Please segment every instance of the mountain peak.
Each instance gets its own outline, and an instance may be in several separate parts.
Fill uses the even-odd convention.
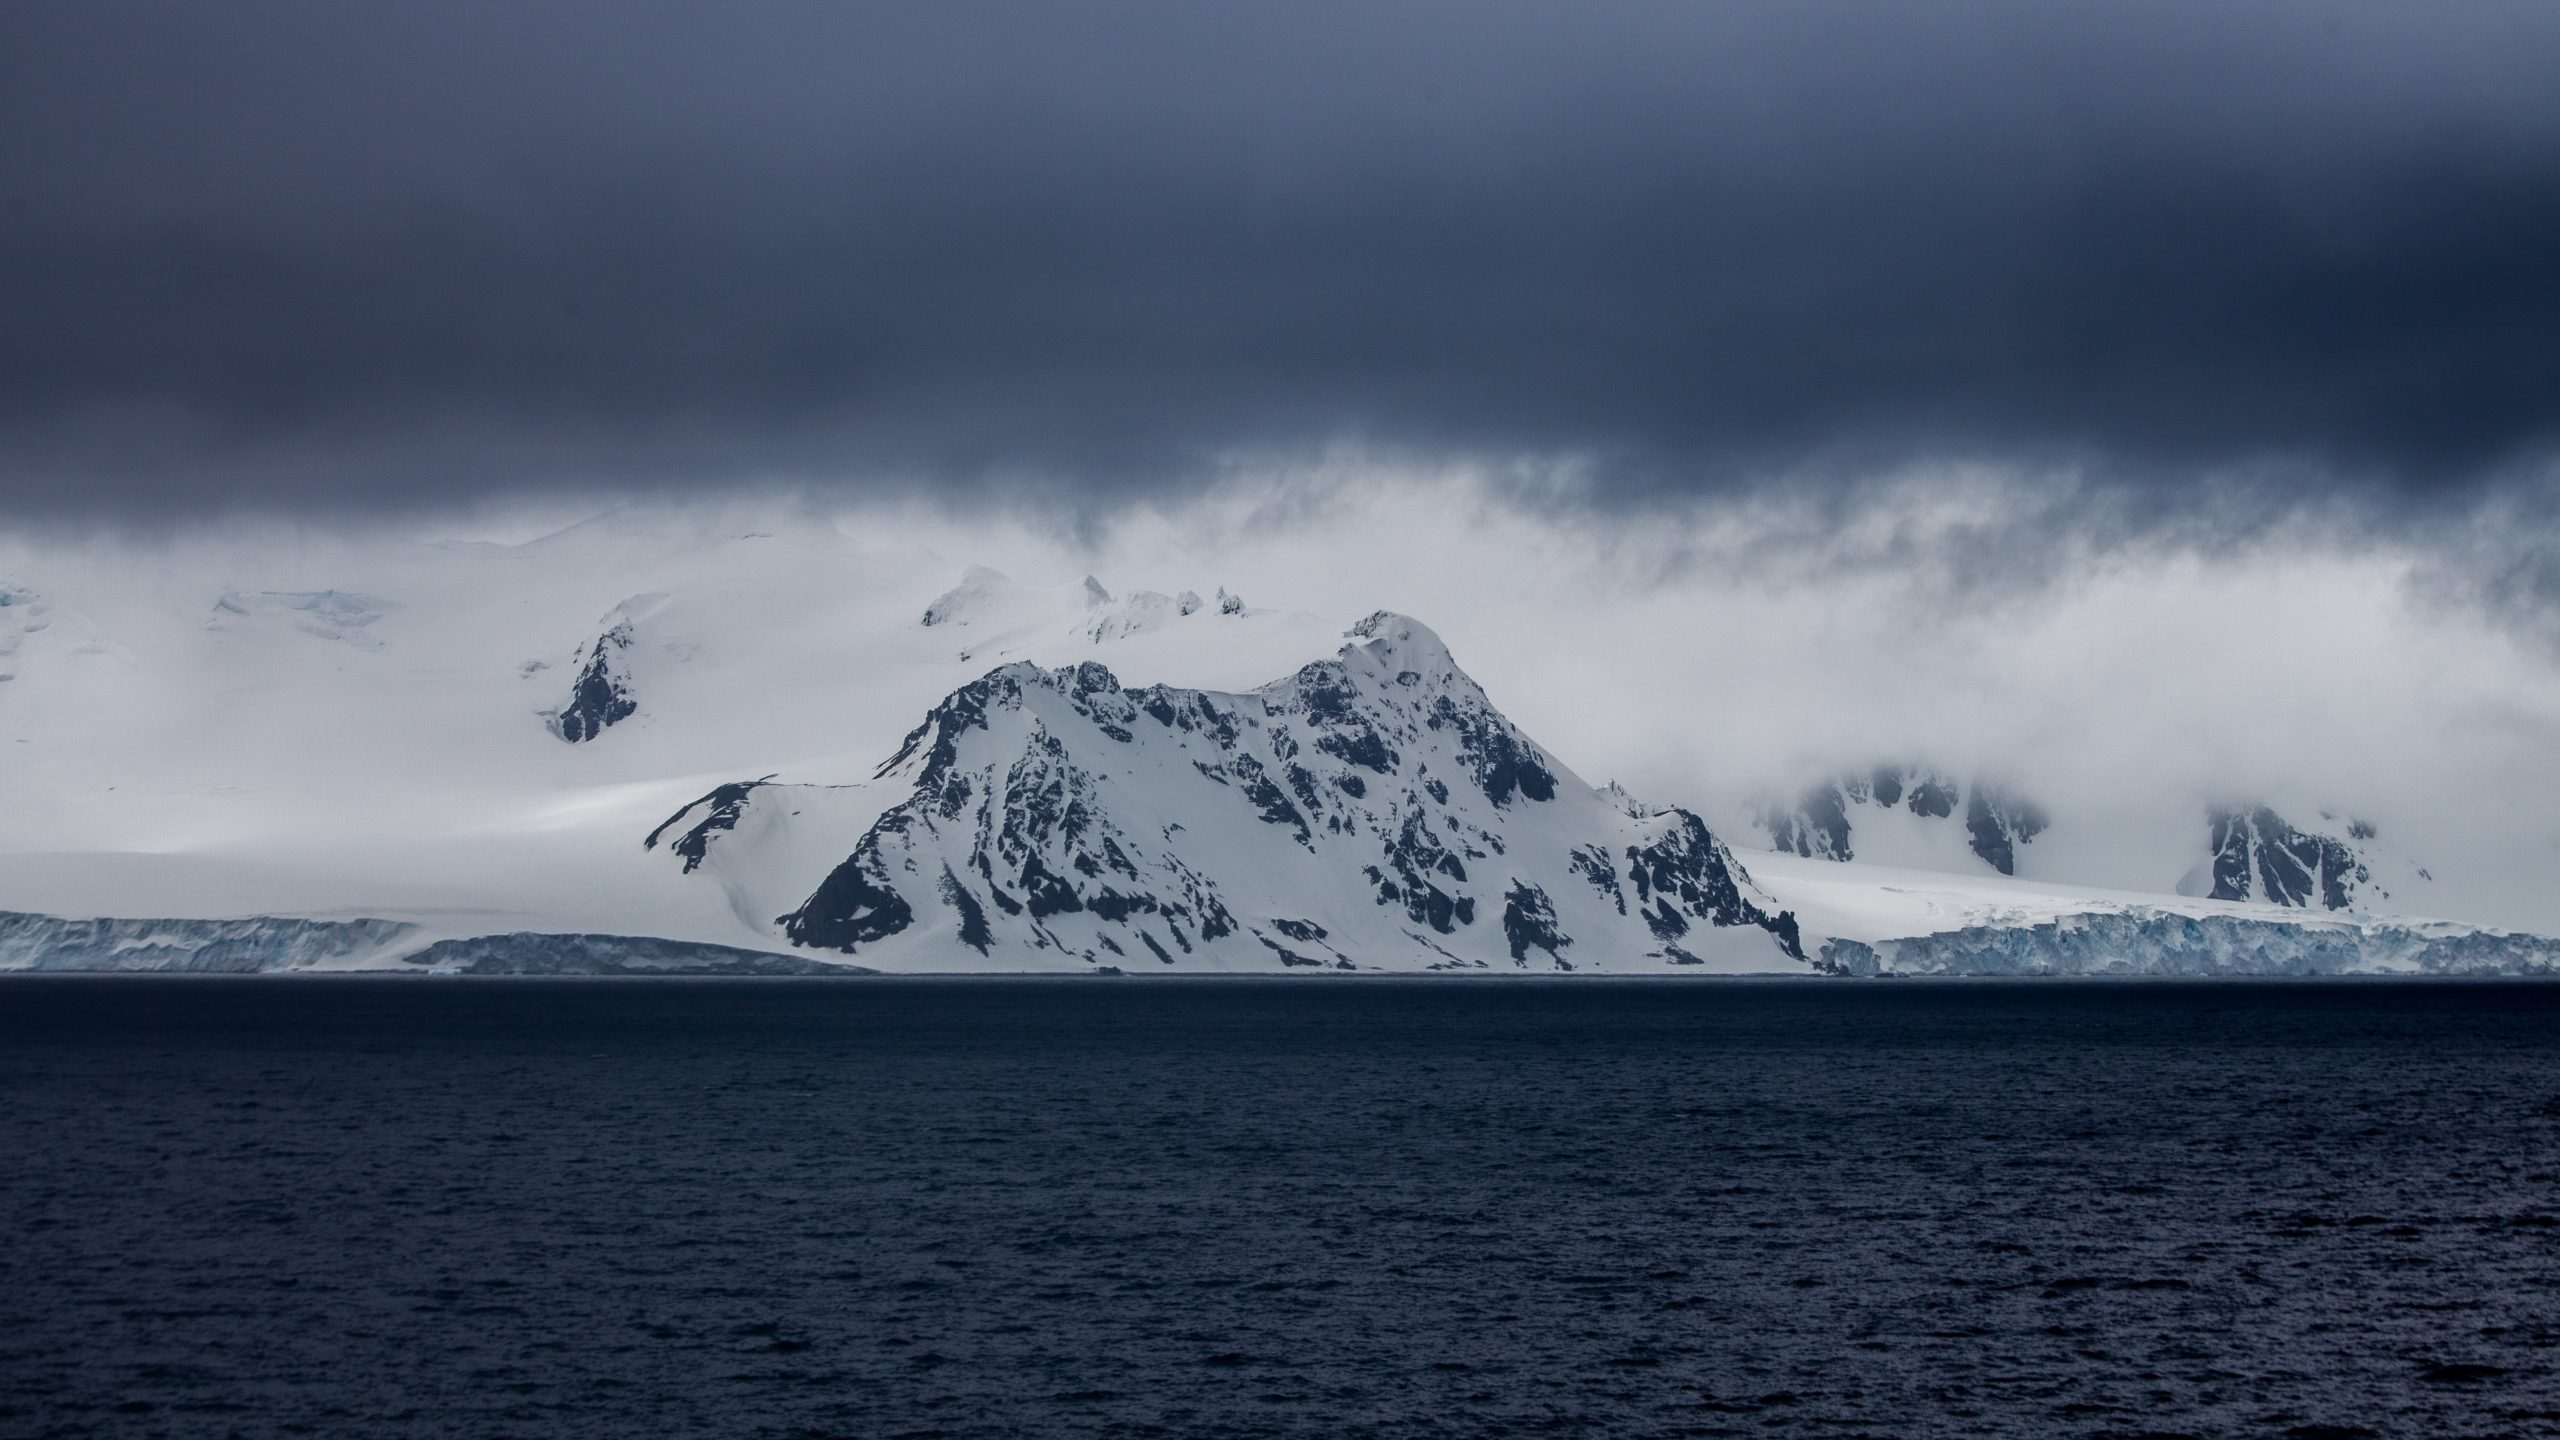
[[[1345,646],[1341,653],[1344,660],[1365,659],[1373,667],[1389,675],[1412,671],[1427,680],[1443,680],[1459,672],[1446,644],[1431,628],[1410,617],[1384,610],[1373,613],[1352,626],[1345,634],[1355,642]]]
[[[1648,806],[1619,781],[1613,778],[1598,788],[1598,794],[1616,808],[1633,818],[1643,819],[1660,812],[1658,807]]]
[[[1003,666],[945,697],[875,776],[903,790],[800,905],[775,921],[792,945],[850,952],[876,948],[970,965],[1001,953],[1099,965],[1141,960],[1222,968],[1419,966],[1784,968],[1804,958],[1797,927],[1694,815],[1673,809],[1636,816],[1576,780],[1496,710],[1426,625],[1383,611],[1355,625],[1340,655],[1246,693],[1121,685],[1104,665]],[[706,797],[701,849],[755,803],[744,790]],[[730,879],[758,867],[742,853]]]

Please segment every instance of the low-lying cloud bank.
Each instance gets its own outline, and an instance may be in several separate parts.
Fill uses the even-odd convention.
[[[1609,778],[1740,827],[1749,800],[1849,766],[1912,758],[2011,784],[2083,827],[2167,836],[2165,854],[2199,844],[2203,806],[2262,798],[2353,814],[2461,886],[2526,886],[2560,853],[2560,665],[2534,508],[2520,500],[2396,529],[2386,511],[2257,508],[2225,524],[2143,513],[2119,492],[2080,490],[2071,477],[1960,468],[1922,469],[1814,500],[1785,494],[1607,504],[1573,471],[1401,465],[1350,455],[1285,471],[1240,469],[1194,496],[1116,507],[870,502],[765,494],[683,505],[632,501],[609,522],[631,536],[555,624],[564,648],[625,594],[661,588],[660,563],[748,531],[816,534],[911,570],[880,602],[916,614],[968,564],[991,565],[1029,584],[1071,584],[1090,571],[1115,588],[1214,589],[1344,623],[1382,607],[1425,618],[1515,720],[1594,782]],[[244,521],[177,534],[22,532],[0,537],[0,583],[159,619],[169,637],[202,631],[214,598],[229,592],[320,591],[361,579],[391,604],[457,540],[519,544],[579,517],[557,504],[299,527]],[[33,673],[0,690],[0,732],[75,700]],[[818,685],[837,663],[849,688],[867,681],[821,647],[804,657]],[[896,733],[840,735],[848,750],[887,753]],[[49,777],[65,795],[116,780],[102,773]],[[202,685],[237,684],[204,656]],[[2061,831],[2038,855],[2068,853]],[[127,643],[103,623],[98,644]]]
[[[2420,809],[2462,793],[2509,808],[2537,787],[2560,724],[2560,677],[2534,591],[2543,557],[2509,505],[2417,527],[2346,507],[2256,508],[2235,522],[2149,514],[2124,493],[2078,489],[2069,478],[1960,468],[1925,470],[1811,501],[1774,494],[1617,507],[1591,504],[1570,476],[1500,476],[1469,469],[1388,474],[1348,462],[1232,484],[1199,500],[1139,508],[1064,542],[1017,525],[987,536],[1022,568],[1219,576],[1260,599],[1341,614],[1382,606],[1429,617],[1508,707],[1567,756],[1635,783],[1783,782],[1825,765],[1915,752],[2013,776],[2050,794],[2178,784],[2229,794],[2297,787],[2380,810]]]

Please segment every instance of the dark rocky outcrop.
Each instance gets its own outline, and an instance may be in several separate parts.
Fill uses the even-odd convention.
[[[654,850],[671,831],[676,832],[668,848],[683,860],[682,872],[693,873],[705,860],[714,835],[735,830],[754,790],[771,783],[774,777],[769,775],[757,780],[723,784],[682,808],[660,824],[644,841],[644,849]]]
[[[1554,907],[1542,889],[1523,881],[1515,880],[1506,897],[1502,925],[1514,962],[1525,961],[1528,949],[1543,949],[1559,968],[1572,968],[1561,958],[1560,951],[1574,942],[1558,929]]]
[[[2049,826],[2049,818],[2040,806],[1978,781],[1973,787],[1967,803],[1967,827],[1970,849],[2000,874],[2015,875],[2016,847],[2028,842]]]
[[[1789,802],[1764,802],[1754,820],[1773,848],[1806,857],[1846,861],[1858,858],[1856,831],[1860,816],[1901,810],[1925,820],[1950,819],[1962,811],[1968,848],[1986,865],[2004,875],[2016,874],[2018,849],[2049,827],[2050,819],[2040,805],[1995,783],[1979,780],[1967,784],[1922,765],[1885,764],[1814,783]]]
[[[628,675],[628,654],[633,644],[633,626],[627,618],[610,625],[589,645],[580,660],[567,703],[549,717],[552,730],[565,742],[579,743],[595,739],[608,728],[638,713],[638,703]]]
[[[1797,959],[1805,959],[1793,915],[1764,908],[1742,893],[1744,874],[1727,849],[1694,814],[1685,811],[1667,812],[1670,823],[1651,843],[1627,848],[1628,872],[1639,910],[1651,904],[1650,921],[1659,937],[1666,940],[1687,932],[1689,920],[1717,927],[1760,926],[1775,936],[1784,952]]]
[[[2376,839],[2375,827],[2360,821],[2348,821],[2344,837],[2299,829],[2265,804],[2216,806],[2208,816],[2211,880],[2210,899],[2256,901],[2291,907],[2342,910],[2354,907],[2364,895],[2387,899],[2357,843]]]

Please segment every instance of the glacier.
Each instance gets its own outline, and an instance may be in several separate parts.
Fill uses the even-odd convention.
[[[96,971],[242,973],[351,967],[381,962],[417,933],[415,924],[385,919],[323,920],[266,916],[224,919],[77,919],[22,912],[0,912],[0,971]]]
[[[1872,943],[1837,938],[1822,946],[1819,967],[1838,975],[2045,976],[2306,976],[2359,974],[2560,975],[2560,939],[2458,926],[2306,921],[2219,914],[2198,916],[2145,908],[2137,911],[2074,914],[2033,925],[1983,925]]]
[[[330,919],[266,916],[207,919],[68,918],[24,912],[0,912],[0,972],[41,972],[247,974],[377,972],[492,975],[812,975],[873,973],[859,966],[798,955],[629,935],[514,932],[433,938],[416,922],[376,918]]]

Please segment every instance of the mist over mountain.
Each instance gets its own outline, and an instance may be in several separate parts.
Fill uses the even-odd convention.
[[[1444,816],[1402,742],[1387,772],[1251,750],[1251,768],[1326,854],[1327,878],[1240,908],[1238,876],[1190,808],[1259,789],[1236,754],[1201,752],[1173,789],[1121,791],[1107,729],[1043,761],[1135,865],[1173,864],[1213,885],[1254,957],[1296,956],[1367,963],[1406,941],[1290,938],[1280,920],[1356,937],[1348,916],[1406,915],[1415,887],[1362,848],[1408,829],[1401,794],[1469,876],[1429,882],[1473,910],[1481,958],[1422,918],[1414,932],[1471,959],[1641,959],[1693,941],[1573,911],[1602,893],[1569,854],[1605,855],[1623,888],[1648,817],[1684,812],[1735,859],[1737,892],[1821,945],[2124,906],[2560,928],[2538,877],[2558,842],[2543,750],[2560,731],[2553,665],[2506,617],[2429,589],[2420,559],[2300,526],[2217,547],[2142,535],[2077,542],[2078,564],[1979,568],[2001,494],[1956,507],[1942,486],[1875,494],[1858,510],[1601,517],[1543,506],[1501,483],[1441,474],[1381,490],[1299,475],[1062,534],[1032,512],[991,527],[981,511],[748,500],[623,507],[564,525],[532,513],[318,528],[241,524],[188,541],[16,544],[4,555],[14,639],[0,713],[14,830],[0,907],[65,916],[388,916],[424,943],[533,929],[725,946],[835,949],[871,922],[813,899],[846,862],[913,915],[965,915],[940,882],[945,864],[993,935],[1043,882],[978,839],[1018,824],[1056,840],[1063,816],[976,808],[1034,757],[956,734],[978,789],[962,810],[865,842],[886,813],[918,798],[881,769],[918,725],[993,676],[1048,674],[1093,715],[1151,693],[1247,697],[1336,654],[1355,619],[1386,606],[1419,617],[1552,774],[1596,777],[1557,855],[1516,868],[1468,856],[1443,821],[1512,841],[1508,805]],[[1065,879],[1084,917],[1137,898],[1202,913],[1171,872]],[[2194,635],[2235,615],[2319,617],[2269,646],[2197,647]],[[1043,852],[1049,876],[1118,863],[1082,842]],[[1118,965],[1097,934],[1049,952]],[[1571,946],[1511,948],[1546,917]],[[955,942],[933,964],[992,963],[989,950]]]

